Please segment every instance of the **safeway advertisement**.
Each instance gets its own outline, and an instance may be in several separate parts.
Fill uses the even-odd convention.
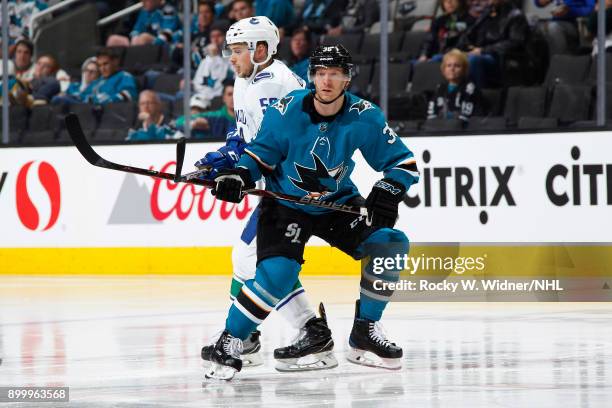
[[[607,133],[580,133],[414,138],[402,139],[415,154],[421,175],[420,183],[412,187],[401,206],[397,228],[404,230],[413,242],[612,242],[612,137]],[[250,196],[238,205],[217,201],[205,187],[182,184],[95,167],[86,162],[74,147],[0,149],[0,247],[229,246],[235,242],[258,201]],[[96,146],[100,155],[114,162],[174,173],[174,145]],[[352,176],[363,195],[367,195],[373,183],[383,176],[370,169],[358,152],[354,158],[358,165]],[[191,164],[208,151],[218,148],[220,143],[189,143],[183,172],[192,171]]]

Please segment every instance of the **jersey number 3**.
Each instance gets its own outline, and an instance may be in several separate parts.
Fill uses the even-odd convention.
[[[392,144],[396,141],[397,135],[395,131],[386,123],[382,133],[390,137],[387,141],[388,144]]]

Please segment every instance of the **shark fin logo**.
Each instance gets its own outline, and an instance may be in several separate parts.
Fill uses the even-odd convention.
[[[349,109],[349,112],[353,110],[356,110],[359,115],[365,111],[371,109],[373,109],[373,104],[368,101],[362,99],[357,102],[351,105]]]
[[[275,104],[272,106],[274,107],[283,115],[285,114],[288,106],[292,101],[294,97],[292,96],[286,96],[282,98]]]
[[[339,183],[345,175],[347,169],[343,163],[336,167],[329,169],[315,153],[311,152],[315,167],[311,168],[294,163],[294,166],[299,177],[299,181],[289,176],[289,180],[297,187],[308,193],[308,196],[315,198],[320,198],[337,191]]]

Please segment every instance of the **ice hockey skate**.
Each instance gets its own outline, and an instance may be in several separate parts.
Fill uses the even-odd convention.
[[[300,331],[297,337],[291,345],[274,350],[274,357],[277,361],[276,369],[281,372],[304,371],[327,369],[336,367],[338,363],[333,353],[334,344],[331,335],[331,331],[328,327],[324,306],[320,302],[319,309],[320,318],[311,318]]]
[[[349,344],[350,348],[347,357],[348,361],[362,365],[396,370],[401,368],[401,359],[403,355],[402,348],[391,342],[387,339],[380,322],[360,318],[359,311],[359,299],[356,303],[355,318],[352,330],[349,339]]]
[[[252,367],[262,365],[263,361],[261,354],[259,352],[261,348],[260,338],[261,332],[257,330],[250,334],[248,338],[242,342],[243,344],[243,350],[241,354],[242,364],[243,367]],[[201,356],[203,360],[210,363],[211,361],[211,356],[215,346],[215,344],[209,344],[211,345],[204,346],[201,351]]]
[[[206,379],[223,380],[230,380],[234,377],[235,373],[241,371],[242,367],[242,360],[239,358],[243,348],[242,341],[238,338],[234,337],[225,330],[219,338],[217,342],[214,346],[210,357],[211,366],[205,374]]]

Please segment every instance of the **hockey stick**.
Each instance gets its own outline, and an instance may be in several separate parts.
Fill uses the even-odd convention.
[[[186,139],[182,136],[178,141],[176,147],[176,154],[177,158],[176,162],[176,166],[174,182],[177,183],[180,181],[180,177],[182,172],[182,168],[184,160],[186,145]]]
[[[214,182],[210,180],[204,180],[199,177],[205,174],[208,170],[200,170],[182,175],[178,172],[174,174],[136,167],[116,163],[106,160],[96,153],[87,140],[82,130],[78,116],[74,113],[70,113],[65,117],[66,128],[76,147],[83,157],[91,164],[98,167],[173,181],[194,184],[211,188],[215,186]],[[367,216],[367,212],[364,207],[341,204],[334,202],[326,201],[322,201],[309,197],[300,197],[258,189],[250,189],[243,191],[247,194],[263,197],[272,198],[304,205],[307,205],[360,215]],[[184,155],[184,143],[182,148],[177,147],[177,154],[181,153],[181,148]]]

